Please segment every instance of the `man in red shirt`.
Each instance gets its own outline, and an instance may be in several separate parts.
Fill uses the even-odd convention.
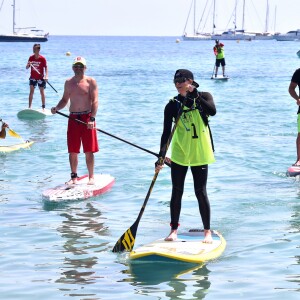
[[[33,52],[34,54],[29,57],[26,67],[27,70],[30,66],[31,68],[31,72],[29,80],[30,91],[29,96],[29,108],[31,108],[35,87],[38,85],[40,91],[42,103],[42,107],[44,110],[45,106],[45,94],[44,90],[46,87],[46,82],[48,78],[48,73],[47,62],[45,57],[39,54],[40,52],[40,44],[34,44],[33,48]]]

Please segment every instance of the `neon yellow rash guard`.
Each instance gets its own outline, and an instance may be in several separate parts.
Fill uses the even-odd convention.
[[[183,113],[179,121],[172,140],[171,149],[171,160],[180,165],[187,166],[196,166],[209,164],[215,162],[210,135],[209,127],[205,125],[197,108],[188,112]],[[184,107],[184,110],[188,110],[190,108]]]
[[[217,59],[221,59],[225,57],[225,55],[224,48],[222,47],[218,47],[217,49],[218,53],[216,57]]]

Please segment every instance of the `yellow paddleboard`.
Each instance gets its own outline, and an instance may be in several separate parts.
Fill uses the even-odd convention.
[[[201,242],[204,238],[204,231],[200,229],[192,229],[187,232],[179,233],[176,241],[164,241],[163,238],[140,247],[130,253],[130,260],[157,261],[179,261],[191,263],[201,263],[210,260],[215,259],[221,255],[225,249],[226,245],[226,242],[222,235],[216,231],[212,231],[213,242],[210,244]]]
[[[18,150],[25,148],[30,148],[30,146],[35,142],[31,141],[25,141],[27,142],[17,144],[4,146],[0,146],[0,152],[7,153],[5,152],[10,152]]]

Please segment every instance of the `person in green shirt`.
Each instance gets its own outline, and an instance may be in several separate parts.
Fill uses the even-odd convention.
[[[215,45],[213,48],[214,53],[216,57],[215,68],[215,77],[217,77],[218,71],[219,66],[220,68],[220,64],[222,67],[223,77],[225,77],[225,64],[226,66],[225,59],[224,44],[219,42],[219,40],[217,40],[215,41]]]
[[[181,106],[185,103],[183,111],[178,123],[171,142],[171,167],[172,193],[170,205],[171,221],[171,233],[164,239],[167,241],[173,241],[177,239],[177,234],[185,179],[189,166],[192,172],[194,183],[194,188],[204,229],[204,243],[211,243],[212,239],[210,227],[210,205],[207,194],[206,188],[208,172],[208,164],[214,163],[213,144],[210,129],[208,123],[208,116],[212,116],[216,114],[216,108],[211,94],[207,92],[201,92],[197,90],[198,85],[194,80],[194,76],[191,71],[184,69],[178,69],[174,76],[174,84],[179,94],[169,101],[164,110],[164,125],[161,140],[159,157],[163,153],[172,130],[172,123],[176,119]],[[156,171],[160,170],[163,166],[159,164],[159,159],[156,165]]]

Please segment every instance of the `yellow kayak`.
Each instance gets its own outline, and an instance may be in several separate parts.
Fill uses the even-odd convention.
[[[27,141],[25,142],[13,145],[0,146],[0,153],[2,152],[7,153],[5,152],[10,152],[18,150],[25,148],[30,148],[30,146],[35,142],[31,141]]]

